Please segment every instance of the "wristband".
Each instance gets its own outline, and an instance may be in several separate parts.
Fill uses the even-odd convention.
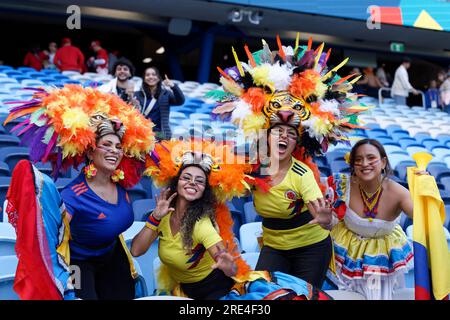
[[[153,215],[152,212],[148,217],[146,223],[146,227],[155,231],[157,231],[161,220],[156,219]]]

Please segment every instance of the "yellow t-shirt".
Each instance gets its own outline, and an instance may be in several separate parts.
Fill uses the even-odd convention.
[[[302,162],[292,158],[292,164],[285,177],[282,182],[277,185],[272,187],[268,192],[255,191],[253,198],[256,211],[264,218],[290,219],[308,210],[306,203],[323,197],[322,193],[318,185],[310,168]],[[288,250],[313,244],[322,241],[329,235],[329,231],[322,228],[317,224],[306,224],[296,228],[285,230],[272,230],[263,226],[263,244],[273,248],[281,250]]]
[[[207,250],[208,249],[222,240],[218,232],[214,227],[211,221],[208,217],[203,217],[195,224],[192,236],[193,238],[193,248],[190,253],[183,249],[182,239],[180,231],[173,237],[170,226],[170,213],[162,218],[158,229],[159,235],[159,256],[161,260],[167,267],[172,278],[179,283],[193,283],[202,280],[214,270],[210,268],[215,262]]]

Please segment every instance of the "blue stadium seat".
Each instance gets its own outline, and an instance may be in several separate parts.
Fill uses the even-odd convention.
[[[18,67],[17,70],[21,72],[37,72],[37,70],[31,67],[27,67],[23,66],[22,67]]]
[[[405,161],[402,161],[395,166],[395,169],[398,173],[398,177],[402,180],[406,180],[407,171],[407,167],[416,167],[416,165],[415,161],[409,160]]]
[[[21,82],[21,85],[24,87],[34,87],[45,86],[45,83],[39,80],[31,79],[26,79]]]
[[[401,126],[397,124],[391,124],[387,126],[386,126],[385,130],[387,131],[388,135],[393,135],[391,134],[397,131],[401,131],[403,130]]]
[[[436,139],[440,141],[443,144],[448,144],[446,143],[450,142],[450,135],[448,134],[440,134],[436,136]]]
[[[350,168],[348,164],[344,161],[346,160],[336,160],[332,162],[331,161],[330,168],[333,174],[336,173],[348,173],[350,172]]]
[[[3,72],[13,70],[15,69],[11,66],[5,65],[0,65],[0,72],[5,73]]]
[[[350,151],[350,149],[335,149],[334,151],[330,151],[326,153],[325,152],[325,156],[329,165],[331,165],[335,160],[340,158],[343,159],[346,153]]]
[[[381,128],[379,124],[377,123],[368,123],[364,126],[367,128],[372,129],[379,129]],[[368,131],[371,131],[369,130],[364,131],[366,132],[367,135]]]
[[[435,155],[436,159],[441,161],[445,159],[443,158],[448,155],[450,155],[450,148],[444,147],[446,148],[440,147],[435,147],[434,149],[433,147],[432,153]]]
[[[414,137],[415,138],[417,142],[421,143],[425,140],[430,139],[432,139],[430,135],[430,134],[422,132],[417,133]]]
[[[19,71],[15,70],[4,70],[6,71],[1,71],[6,74],[10,77],[20,76],[24,74],[23,73]]]
[[[61,192],[67,184],[68,185],[73,179],[71,178],[59,178],[55,181],[55,185],[58,191]]]
[[[380,136],[375,139],[383,145],[387,143],[394,142],[392,138],[388,136]]]
[[[450,176],[446,176],[441,178],[440,177],[440,182],[444,187],[446,191],[450,192]]]
[[[140,183],[137,183],[133,188],[127,189],[127,192],[130,198],[130,201],[133,202],[137,200],[143,199],[147,198],[147,195]]]
[[[77,80],[69,79],[65,80],[56,80],[62,83],[63,84],[81,84],[81,82]]]
[[[332,173],[331,169],[327,166],[318,166],[318,168],[320,172],[321,176],[326,177],[328,177],[332,175]]]
[[[11,173],[19,160],[24,159],[29,159],[29,148],[27,147],[23,147],[11,146],[13,147],[8,147],[0,148],[0,161],[4,161],[9,166]]]
[[[0,134],[0,148],[15,146],[18,146],[20,142],[20,140],[18,137],[7,134]]]
[[[250,223],[255,222],[258,216],[258,214],[254,206],[253,201],[249,201],[251,202],[246,202],[243,207],[245,220],[244,218],[244,223]]]
[[[247,263],[250,267],[253,271],[254,270],[257,264],[259,257],[259,252],[247,252],[249,253],[244,253],[241,255],[242,257]]]
[[[158,240],[155,240],[151,245],[148,251],[143,255],[139,257],[135,258],[138,262],[141,270],[141,273],[145,281],[147,287],[147,291],[149,295],[153,295],[155,288],[155,281],[154,277],[156,277],[154,270],[153,264],[154,260],[158,257]],[[132,238],[127,240],[125,240],[128,248],[131,248],[131,244]],[[138,232],[139,230],[143,228],[139,228]]]
[[[7,220],[7,216],[4,212],[3,215],[0,215],[0,220],[3,216],[3,222],[0,222],[0,256],[16,255],[15,251],[16,235],[14,228]]]
[[[41,73],[52,75],[53,74],[60,74],[60,72],[58,70],[54,69],[43,69],[42,68]]]
[[[18,84],[18,81],[16,79],[10,78],[0,78],[0,86],[3,88],[5,88],[5,85],[10,84]]]
[[[380,136],[387,136],[387,131],[383,129],[379,128],[374,128],[371,130],[367,130],[366,133],[368,137],[368,138],[375,139]]]
[[[421,143],[430,151],[437,147],[446,148],[446,146],[440,143],[441,142],[435,139],[426,139]]]
[[[18,296],[15,292],[13,288],[14,280],[15,276],[15,272],[17,268],[18,260],[15,255],[6,256],[0,257],[0,297],[4,300],[19,300]]]
[[[0,176],[10,176],[11,174],[11,173],[9,169],[9,167],[5,162],[1,161],[0,162]]]
[[[3,205],[6,198],[6,195],[10,185],[11,177],[1,176],[0,177],[0,208],[3,208]]]
[[[325,156],[316,156],[313,161],[319,166],[327,166],[328,164],[327,160]]]
[[[146,220],[148,216],[156,207],[156,203],[155,199],[141,199],[133,202],[132,204],[134,216],[134,220],[137,221],[146,221]]]
[[[406,232],[408,226],[412,225],[413,222],[412,219],[407,216],[403,211],[400,216],[400,221],[399,223],[403,230],[404,231]]]
[[[262,222],[254,222],[252,223],[247,223],[242,225],[239,231],[240,237],[240,242],[242,251],[246,253],[251,252],[260,252],[260,247],[258,243],[258,237],[262,237]]]
[[[430,174],[431,175],[435,177],[437,181],[441,181],[439,180],[444,176],[450,176],[450,168],[447,167],[445,163],[440,162],[434,163],[432,162],[428,164],[427,169],[427,170]]]
[[[140,267],[140,265],[136,259],[132,257],[135,269],[138,275],[136,279],[135,280],[135,299],[136,299],[148,296],[148,289],[144,276]]]
[[[425,152],[430,153],[426,148],[413,145],[406,147],[406,150],[408,154],[412,157],[415,153],[421,152]]]
[[[20,76],[13,77],[19,82],[21,82],[25,80],[30,80],[30,77],[22,75]]]

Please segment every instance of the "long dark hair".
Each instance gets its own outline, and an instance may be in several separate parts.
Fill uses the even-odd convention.
[[[157,85],[154,97],[156,99],[158,98],[161,92],[162,88],[162,80],[160,72],[157,68],[152,66],[153,67],[149,67],[145,68],[143,75],[142,89],[146,95],[148,97],[152,97],[152,93],[149,86],[145,81],[145,75],[148,69],[153,69],[160,80]]]
[[[365,145],[371,145],[375,147],[378,151],[382,160],[384,158],[386,159],[386,163],[385,172],[383,179],[392,175],[393,175],[393,171],[391,166],[386,152],[382,144],[376,140],[374,139],[363,139],[359,141],[353,146],[353,147],[350,153],[350,171],[353,176],[355,171],[354,167],[356,152],[360,146]]]
[[[207,178],[205,184],[205,188],[202,197],[190,203],[189,204],[181,222],[180,230],[184,249],[191,250],[193,245],[193,240],[192,235],[195,225],[195,223],[205,216],[209,217],[215,227],[216,226],[215,211],[216,199]],[[169,186],[172,192],[176,192],[180,177],[186,167],[194,166],[200,168],[205,173],[206,179],[208,175],[199,165],[191,165],[183,166],[179,171],[178,175],[172,180]],[[172,206],[175,205],[177,197],[173,201]]]

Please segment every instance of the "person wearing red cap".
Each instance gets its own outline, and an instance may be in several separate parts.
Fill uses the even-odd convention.
[[[91,57],[88,61],[88,66],[94,68],[97,73],[102,74],[108,74],[108,52],[104,49],[101,46],[101,45],[100,41],[96,40],[91,42],[91,48],[95,53],[95,57]]]
[[[71,38],[63,38],[62,43],[62,47],[57,50],[54,59],[54,63],[57,68],[61,71],[77,71],[81,73],[83,69],[84,61],[85,59],[83,54],[80,49],[76,47],[71,44]]]

